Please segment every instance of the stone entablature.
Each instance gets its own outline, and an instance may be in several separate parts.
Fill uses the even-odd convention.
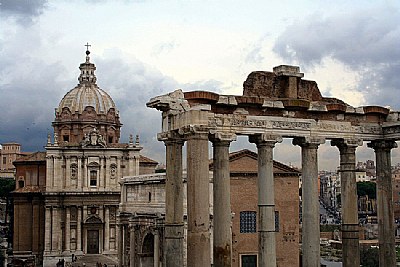
[[[162,124],[162,132],[159,136],[161,139],[167,133],[171,131],[178,131],[182,132],[194,125],[197,127],[201,126],[211,132],[221,132],[241,135],[245,135],[249,133],[255,133],[272,132],[283,137],[303,136],[304,137],[311,136],[316,134],[327,139],[340,138],[354,138],[361,139],[366,141],[385,138],[396,139],[400,139],[400,126],[398,121],[387,121],[378,113],[374,113],[370,115],[364,113],[351,113],[360,115],[360,120],[356,122],[352,120],[346,120],[345,114],[335,114],[331,119],[327,120],[314,114],[315,119],[307,118],[299,118],[295,117],[295,112],[290,110],[284,110],[283,116],[255,115],[251,115],[247,108],[238,106],[231,114],[213,112],[214,106],[210,104],[206,105],[202,104],[193,106],[185,110],[169,110],[164,113]],[[165,108],[168,104],[158,102],[153,99],[148,103],[148,107]],[[181,98],[176,100],[176,102],[185,102],[185,99]],[[391,116],[396,116],[397,112],[391,112]]]
[[[322,97],[315,81],[304,81],[298,67],[286,66],[275,67],[273,72],[252,72],[244,83],[244,91],[243,96],[221,95],[211,92],[202,91],[184,92],[177,90],[166,95],[155,97],[148,102],[146,106],[163,111],[162,133],[179,130],[195,125],[200,125],[211,132],[228,132],[234,134],[243,134],[259,132],[273,132],[283,137],[306,136],[318,135],[327,139],[340,138],[355,138],[367,141],[378,139],[400,139],[399,112],[391,111],[385,107],[373,106],[353,107],[338,99]],[[289,82],[293,77],[297,82]]]
[[[179,90],[150,99],[146,106],[162,111],[162,129],[157,138],[166,144],[167,177],[166,182],[166,219],[165,228],[167,233],[165,242],[167,264],[176,267],[183,265],[182,253],[177,253],[182,245],[179,235],[182,223],[182,187],[180,182],[182,169],[182,146],[186,141],[188,178],[187,185],[188,242],[187,246],[189,266],[199,267],[209,265],[210,240],[206,230],[210,223],[204,219],[208,216],[209,189],[205,182],[209,140],[213,143],[214,162],[219,165],[214,171],[214,199],[216,204],[214,218],[214,265],[230,267],[232,239],[229,230],[231,215],[226,212],[229,208],[229,187],[225,183],[229,170],[227,162],[230,141],[235,140],[236,135],[247,135],[250,142],[255,143],[258,151],[258,220],[260,227],[258,245],[259,249],[257,261],[260,266],[276,266],[276,238],[274,232],[274,215],[275,205],[272,188],[274,183],[272,171],[273,147],[284,138],[293,138],[293,145],[301,146],[303,183],[302,190],[302,249],[303,255],[302,266],[320,266],[320,250],[319,237],[314,234],[319,228],[318,175],[318,146],[331,139],[331,145],[339,147],[341,163],[340,171],[346,174],[342,182],[342,193],[343,213],[342,221],[343,251],[343,261],[345,266],[359,266],[359,243],[355,182],[355,150],[364,141],[370,141],[367,145],[375,150],[377,165],[378,196],[382,199],[378,208],[380,235],[380,263],[391,267],[396,263],[391,193],[390,160],[390,150],[396,147],[395,141],[400,139],[399,112],[392,112],[385,107],[375,106],[353,107],[338,99],[322,97],[316,82],[302,80],[303,75],[298,67],[288,66],[278,66],[271,72],[252,72],[244,83],[243,96],[222,95],[204,91],[183,92]]]

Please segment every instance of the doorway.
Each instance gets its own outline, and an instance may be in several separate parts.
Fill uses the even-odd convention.
[[[87,253],[90,254],[99,254],[99,230],[88,230],[87,233]]]

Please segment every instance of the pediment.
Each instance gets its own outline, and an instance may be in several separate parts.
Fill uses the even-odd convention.
[[[233,152],[229,154],[230,170],[231,173],[257,173],[258,169],[258,154],[248,149],[244,149],[239,151]],[[288,174],[299,175],[300,173],[299,171],[284,164],[274,160],[273,164],[274,170],[274,174]],[[210,170],[214,169],[213,168],[213,164],[211,161],[210,166]]]

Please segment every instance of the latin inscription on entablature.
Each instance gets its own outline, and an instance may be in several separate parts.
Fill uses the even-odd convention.
[[[390,134],[400,134],[400,125],[395,126],[387,127],[383,128],[383,132],[385,135]]]
[[[360,126],[356,126],[356,132],[360,133],[373,134],[382,134],[382,127],[377,125],[364,125]]]
[[[276,117],[248,116],[234,116],[224,115],[220,116],[215,116],[209,117],[208,124],[209,128],[218,127],[228,128],[232,127],[237,128],[260,129],[298,131],[311,131],[325,133],[334,133],[340,134],[345,133],[373,135],[382,135],[382,129],[380,125],[374,124],[365,124],[354,126],[349,122],[325,121],[321,120],[316,122],[310,119],[300,119],[292,118],[290,119],[284,118],[280,120]],[[386,130],[391,131],[400,132],[400,124],[398,130]]]
[[[342,123],[329,122],[319,121],[317,124],[317,130],[323,131],[340,132],[350,132],[353,130],[351,125],[350,123],[346,124]]]
[[[245,117],[241,118],[242,117],[224,118],[218,117],[214,117],[209,119],[208,126],[213,127],[244,127],[257,128],[278,129],[282,129],[305,130],[310,130],[312,126],[312,122],[292,121],[282,120],[282,121],[274,119],[275,120],[270,120],[254,118]]]

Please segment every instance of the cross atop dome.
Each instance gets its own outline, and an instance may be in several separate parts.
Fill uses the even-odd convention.
[[[85,83],[96,83],[96,79],[97,80],[95,75],[94,72],[96,69],[95,65],[92,63],[90,63],[90,59],[89,55],[90,55],[89,47],[91,47],[91,46],[87,41],[86,47],[86,62],[81,64],[80,65],[81,74],[80,75],[78,79],[80,83],[80,84]]]
[[[89,63],[90,57],[89,58],[90,53],[89,48],[90,47],[92,46],[88,44],[88,41],[86,45],[83,46],[86,46],[86,63]]]

